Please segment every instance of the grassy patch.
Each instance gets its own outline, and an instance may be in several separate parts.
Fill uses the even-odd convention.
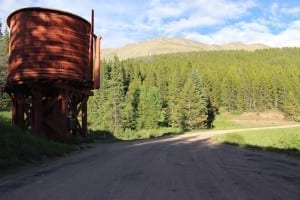
[[[215,136],[213,139],[218,142],[231,144],[236,145],[243,147],[253,148],[274,151],[287,153],[293,155],[300,156],[300,127],[293,127],[295,128],[276,129],[272,129],[256,131],[248,131],[244,132],[227,134],[223,135]]]
[[[214,121],[214,125],[217,130],[222,130],[246,128],[259,127],[275,126],[282,125],[286,125],[295,123],[296,122],[286,120],[283,113],[279,111],[275,110],[270,110],[262,112],[234,112],[230,113],[221,108],[221,114],[216,116],[216,120]]]
[[[12,115],[10,111],[0,111],[0,122],[7,124],[10,124],[11,120],[11,115]]]
[[[228,113],[224,113],[224,114],[217,115],[215,120],[213,124],[214,124],[215,128],[215,129],[219,130],[230,129],[235,129],[244,128],[246,127],[242,125],[237,123],[232,122],[231,120],[233,117],[234,116],[236,117],[237,115],[233,115]]]
[[[69,152],[74,149],[74,145],[65,144],[53,141],[50,141],[46,139],[29,133],[14,127],[10,127],[10,119],[8,118],[9,112],[1,112],[0,119],[0,170],[7,169],[11,169],[26,163],[36,160],[40,160],[46,157],[59,156],[63,155]]]

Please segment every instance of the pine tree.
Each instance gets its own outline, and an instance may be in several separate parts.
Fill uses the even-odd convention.
[[[182,110],[183,116],[183,128],[186,130],[190,130],[202,128],[206,127],[207,113],[207,99],[204,93],[204,89],[202,85],[198,75],[197,70],[192,70],[187,78],[182,91],[181,96],[180,102]]]
[[[126,95],[125,104],[123,111],[123,128],[126,129],[137,130],[137,124],[138,112],[138,108],[140,96],[139,79],[138,81],[137,77],[132,80],[131,80],[130,84],[128,88],[128,91]]]
[[[8,55],[9,37],[9,33],[7,28],[6,28],[3,35],[0,35],[0,98],[0,110],[9,110],[11,106],[11,102],[9,97],[8,94],[2,92],[6,82],[7,71],[8,63]]]
[[[174,128],[184,128],[184,117],[182,111],[182,104],[180,104],[181,93],[185,83],[185,74],[183,74],[182,70],[179,66],[178,69],[170,72],[170,80],[168,86],[169,95],[168,96],[168,106],[167,113],[169,117],[169,125]]]
[[[99,127],[100,129],[104,129],[116,133],[122,131],[122,112],[124,106],[125,90],[124,69],[117,57],[113,62],[103,62],[102,66],[103,68],[103,81],[102,88],[95,92],[95,96],[90,98],[89,104],[91,109],[96,109],[91,111],[91,119],[94,119],[89,123],[94,124],[94,127]]]
[[[138,116],[137,120],[139,129],[151,129],[158,128],[160,116],[161,116],[162,106],[162,101],[158,88],[154,87],[155,86],[149,87],[147,87],[143,85],[141,86],[140,87],[140,95],[138,109]]]
[[[0,40],[2,36],[3,35],[2,32],[2,19],[0,17]]]
[[[296,99],[295,96],[292,91],[289,91],[286,97],[286,102],[284,106],[283,107],[283,111],[284,111],[287,118],[288,119],[292,120],[296,120],[299,121],[300,119],[300,104],[299,100]]]
[[[110,91],[109,98],[111,102],[112,106],[113,122],[113,131],[119,131],[122,127],[122,113],[123,105],[125,94],[125,88],[124,81],[125,83],[124,76],[125,78],[124,71],[124,70],[119,61],[116,57],[112,65],[111,78],[108,82]]]

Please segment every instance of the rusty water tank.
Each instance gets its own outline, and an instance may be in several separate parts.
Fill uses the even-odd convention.
[[[10,43],[9,50],[10,54],[9,61],[7,83],[14,83],[35,80],[45,80],[60,79],[89,85],[93,86],[93,49],[95,36],[93,34],[93,25],[83,18],[68,12],[53,9],[34,7],[17,10],[9,15],[7,19],[7,23],[10,29]]]

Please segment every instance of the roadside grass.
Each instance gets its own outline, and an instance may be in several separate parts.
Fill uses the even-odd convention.
[[[5,122],[3,123],[9,124],[11,120],[11,111],[0,111],[0,122]]]
[[[283,153],[300,157],[300,127],[294,127],[292,128],[271,129],[265,130],[245,131],[237,133],[232,133],[221,135],[216,136],[212,138],[216,142],[229,144],[234,145],[241,147],[258,149]]]
[[[96,131],[91,130],[88,138],[76,137],[70,137],[53,141],[30,133],[30,132],[22,130],[16,127],[11,127],[11,112],[1,111],[0,114],[0,172],[16,168],[30,162],[38,161],[50,157],[62,156],[70,152],[79,148],[86,148],[79,145],[84,144],[91,143],[97,140],[102,140],[103,142],[122,141],[142,139],[152,138],[183,133],[180,129],[168,128],[155,129],[138,131],[138,132],[127,130],[121,133],[116,132],[114,134],[108,131],[94,130]]]
[[[122,132],[118,132],[114,133],[114,136],[116,140],[126,141],[128,140],[132,140],[145,139],[154,138],[171,135],[176,135],[181,134],[184,132],[179,128],[175,128],[165,127],[167,128],[151,129],[146,129],[138,131],[126,130]]]
[[[18,128],[12,127],[10,125],[10,117],[9,119],[10,112],[0,112],[0,170],[9,170],[30,162],[41,160],[47,157],[61,156],[75,149],[74,145],[66,144],[49,140],[29,133]]]

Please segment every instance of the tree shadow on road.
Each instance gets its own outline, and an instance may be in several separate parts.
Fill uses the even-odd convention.
[[[299,157],[300,159],[300,151],[298,149],[294,148],[285,148],[287,149],[272,147],[266,146],[268,147],[255,146],[257,145],[242,144],[231,142],[223,142],[223,144],[226,144],[238,147],[252,149],[264,151],[268,151],[272,152],[281,153],[292,156]]]

